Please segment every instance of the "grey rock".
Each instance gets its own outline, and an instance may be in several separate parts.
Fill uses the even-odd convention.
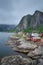
[[[27,58],[23,58],[23,57],[19,55],[14,55],[16,56],[9,56],[2,59],[1,64],[2,65],[30,65],[32,60],[33,59]]]
[[[38,65],[43,65],[43,59],[39,59],[39,61]]]

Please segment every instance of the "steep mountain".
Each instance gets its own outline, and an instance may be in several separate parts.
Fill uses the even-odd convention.
[[[6,31],[14,30],[15,29],[15,25],[12,25],[0,24],[0,31],[3,31],[1,32]]]
[[[38,11],[34,11],[36,12],[32,15],[27,15],[23,17],[22,18],[20,22],[16,28],[17,31],[20,31],[28,28],[33,29],[35,29],[39,26],[43,26],[43,12],[41,12],[37,10]]]

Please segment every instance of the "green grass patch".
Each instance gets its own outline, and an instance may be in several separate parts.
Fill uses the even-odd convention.
[[[32,29],[30,28],[26,28],[28,29],[24,29],[23,32],[27,33],[28,32],[32,32]]]
[[[38,26],[36,29],[39,33],[42,32],[43,32],[43,26],[41,25],[42,26]]]

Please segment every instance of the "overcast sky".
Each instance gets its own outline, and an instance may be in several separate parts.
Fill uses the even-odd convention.
[[[29,14],[33,14],[35,10],[39,10],[43,12],[43,0],[0,0],[0,24],[18,24],[23,16]]]

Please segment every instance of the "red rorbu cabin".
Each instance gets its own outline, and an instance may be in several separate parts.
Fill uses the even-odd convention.
[[[40,42],[41,40],[42,39],[32,38],[31,41],[36,42]]]
[[[43,33],[42,33],[38,35],[41,37],[43,37]]]

